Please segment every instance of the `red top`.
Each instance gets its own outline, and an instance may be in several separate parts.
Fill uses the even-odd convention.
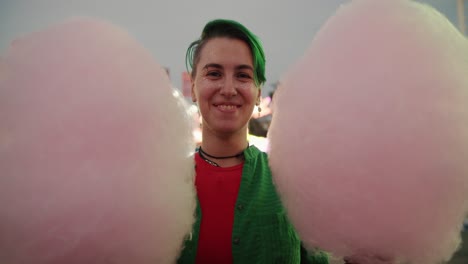
[[[198,245],[196,257],[196,263],[210,264],[211,263],[233,263],[232,250],[232,233],[234,218],[235,206],[242,175],[243,163],[232,167],[223,168],[214,166],[209,164],[200,157],[198,153],[195,155],[196,169],[196,176],[195,183],[202,214]]]

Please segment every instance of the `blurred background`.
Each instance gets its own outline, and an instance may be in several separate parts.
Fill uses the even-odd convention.
[[[167,68],[174,86],[179,89],[183,90],[185,66],[184,62],[186,49],[191,42],[198,38],[202,28],[207,21],[217,18],[225,18],[237,20],[244,24],[260,37],[264,44],[267,61],[267,82],[263,89],[263,95],[268,96],[281,76],[305,51],[310,44],[314,36],[327,19],[336,11],[338,7],[349,1],[341,0],[303,0],[295,1],[273,0],[239,0],[235,1],[215,0],[122,0],[0,0],[0,49],[3,53],[13,39],[23,34],[42,29],[52,24],[74,16],[86,16],[103,18],[125,29],[152,53],[157,61],[163,66]],[[449,0],[420,0],[433,6],[446,16],[454,25],[458,25],[457,3],[465,1]]]
[[[185,64],[185,52],[188,45],[198,37],[205,23],[216,18],[224,18],[237,20],[245,25],[260,37],[264,45],[267,61],[267,81],[262,91],[262,113],[254,112],[252,121],[249,125],[250,141],[264,150],[268,147],[265,138],[271,118],[269,107],[274,90],[283,73],[303,54],[322,25],[343,4],[350,1],[338,0],[304,0],[294,1],[272,0],[239,0],[235,1],[217,0],[131,0],[124,1],[101,0],[0,0],[0,54],[3,54],[14,39],[24,34],[43,29],[50,25],[74,16],[84,16],[102,18],[126,30],[153,54],[154,58],[167,70],[174,87],[174,95],[179,97],[191,105],[189,99],[190,83]],[[468,0],[418,0],[434,7],[442,13],[462,32],[466,34],[466,22],[465,15],[468,11]],[[460,230],[465,242],[449,264],[468,264],[468,230],[468,220]],[[194,123],[198,122],[196,107],[192,105],[190,109],[194,115]],[[200,141],[200,134],[195,124],[194,137]]]

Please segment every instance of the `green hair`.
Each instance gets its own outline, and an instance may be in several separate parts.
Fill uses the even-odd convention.
[[[259,87],[264,84],[266,80],[265,75],[265,57],[262,45],[258,37],[240,23],[232,20],[220,19],[210,21],[206,24],[199,39],[190,44],[186,52],[186,60],[185,58],[186,67],[189,72],[192,70],[192,78],[194,78],[196,74],[196,66],[200,59],[201,51],[206,43],[211,39],[219,37],[223,37],[241,40],[246,43],[249,47],[252,55],[254,72],[254,81],[256,86]]]

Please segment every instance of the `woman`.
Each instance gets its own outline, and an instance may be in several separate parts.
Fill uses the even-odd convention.
[[[192,100],[197,103],[202,117],[202,143],[195,155],[196,169],[196,185],[198,196],[197,220],[193,232],[186,242],[178,263],[329,263],[326,253],[318,252],[310,255],[302,248],[297,234],[287,218],[279,197],[273,184],[266,154],[260,151],[254,146],[249,146],[247,139],[247,127],[254,107],[260,103],[261,93],[261,86],[265,81],[265,59],[262,46],[258,38],[242,25],[237,22],[229,20],[215,20],[206,24],[199,39],[193,42],[187,50],[186,61],[188,68],[191,68]]]

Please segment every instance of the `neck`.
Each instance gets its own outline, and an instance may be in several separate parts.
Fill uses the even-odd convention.
[[[201,146],[203,150],[211,155],[216,156],[229,156],[234,155],[245,149],[248,145],[247,136],[247,132],[245,131],[239,133],[228,135],[217,135],[212,133],[204,129],[202,133],[202,141]]]
[[[247,132],[239,133],[228,135],[218,135],[211,133],[211,131],[207,131],[204,129],[202,133],[202,141],[201,146],[202,150],[212,156],[223,157],[236,155],[246,149],[248,145],[247,136]],[[218,164],[219,166],[224,167],[234,166],[243,162],[242,157],[236,157],[225,159],[219,159],[207,157],[210,161],[211,160]]]

